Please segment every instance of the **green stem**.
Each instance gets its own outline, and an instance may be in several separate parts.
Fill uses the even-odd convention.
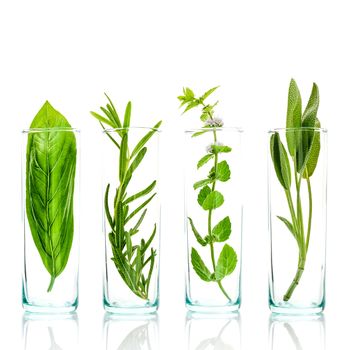
[[[48,292],[50,292],[52,290],[56,277],[57,276],[51,275],[50,283],[48,288],[47,291]]]
[[[213,240],[210,240],[210,244],[211,259],[214,272],[215,274],[216,264],[214,248],[214,245],[212,241]],[[209,210],[208,217],[208,235],[211,239],[212,238],[212,210]],[[228,300],[232,300],[231,299],[227,293],[222,285],[221,281],[217,281],[217,283],[220,289],[225,296]],[[216,172],[218,161],[218,156],[216,153],[214,156],[214,172]],[[212,186],[211,191],[214,191],[216,186],[216,181],[214,178]],[[214,142],[217,142],[217,136],[215,128],[213,131],[214,137]]]
[[[289,301],[295,289],[298,285],[302,275],[304,271],[305,262],[306,260],[306,256],[303,256],[299,255],[298,266],[298,268],[295,276],[290,286],[285,294],[283,298],[284,301]]]
[[[310,237],[311,229],[312,216],[313,206],[312,195],[310,178],[307,175],[307,186],[308,190],[309,206],[309,212],[308,225],[306,243],[306,254],[308,250]]]

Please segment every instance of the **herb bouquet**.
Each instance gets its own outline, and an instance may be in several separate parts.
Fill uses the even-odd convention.
[[[222,120],[215,115],[215,107],[218,102],[211,104],[206,101],[217,90],[217,86],[205,92],[202,96],[196,97],[192,90],[188,88],[183,88],[183,95],[178,97],[184,109],[184,113],[195,108],[200,110],[200,118],[203,123],[202,129],[191,130],[186,132],[186,219],[188,258],[186,285],[186,302],[189,309],[194,311],[215,312],[233,311],[238,309],[240,304],[240,255],[242,212],[241,193],[242,188],[240,159],[241,155],[241,130],[232,128],[225,128]]]
[[[111,312],[122,313],[147,313],[155,311],[158,306],[158,270],[160,215],[157,187],[158,167],[158,132],[161,122],[157,123],[153,128],[135,128],[130,126],[131,114],[131,101],[127,104],[123,118],[120,117],[109,96],[106,107],[101,107],[101,113],[90,112],[99,122],[104,130],[102,152],[104,172],[103,196],[105,243],[105,249],[104,302],[105,309]]]
[[[270,306],[273,311],[283,313],[314,313],[322,311],[324,306],[325,249],[326,215],[326,131],[322,129],[317,115],[319,104],[319,93],[317,85],[313,85],[310,97],[305,109],[302,108],[301,96],[296,82],[292,79],[289,87],[286,129],[275,129],[269,132],[269,151],[270,155],[269,188],[270,197],[269,204],[271,244],[270,295]]]

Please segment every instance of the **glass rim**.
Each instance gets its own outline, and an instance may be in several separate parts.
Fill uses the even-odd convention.
[[[104,128],[102,131],[102,133],[106,133],[113,132],[129,130],[152,130],[159,133],[163,132],[160,130],[162,129],[152,127],[136,126],[130,126],[128,127],[110,128]]]
[[[23,129],[22,132],[24,134],[34,133],[47,132],[69,132],[80,133],[80,130],[76,128],[68,127],[48,127],[44,128],[31,128]]]
[[[316,131],[322,133],[327,133],[328,131],[328,129],[327,128],[317,127],[305,127],[295,128],[297,127],[291,128],[285,128],[282,127],[278,128],[273,128],[268,130],[268,133],[280,132],[299,131]]]
[[[213,131],[222,131],[231,130],[240,133],[244,133],[244,129],[240,127],[213,127],[207,128],[203,127],[201,128],[197,128],[185,129],[184,132],[187,133],[192,133],[204,131],[206,132]]]

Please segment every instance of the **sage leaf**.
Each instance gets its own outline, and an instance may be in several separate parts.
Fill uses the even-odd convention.
[[[212,154],[208,154],[204,156],[198,161],[197,165],[197,169],[198,169],[208,162],[208,161],[214,157],[214,155]]]
[[[26,210],[28,221],[33,239],[42,261],[46,269],[51,276],[48,292],[52,290],[55,280],[64,270],[67,264],[73,240],[74,228],[73,206],[74,202],[74,185],[76,165],[76,140],[73,131],[60,131],[55,128],[70,128],[70,125],[64,116],[52,107],[50,103],[46,101],[33,120],[30,127],[47,129],[47,131],[28,134],[26,161]]]
[[[289,161],[287,153],[281,141],[278,133],[272,133],[270,141],[270,150],[272,159],[277,177],[282,186],[287,190],[291,187],[291,173]]]
[[[197,230],[194,225],[193,220],[189,217],[188,217],[191,227],[192,230],[194,234],[196,239],[200,245],[205,246],[207,245],[207,241],[204,239],[202,237]]]
[[[227,216],[222,220],[213,228],[212,233],[214,237],[216,242],[223,242],[230,238],[231,230],[231,222],[229,217]]]
[[[281,216],[277,216],[277,218],[281,220],[286,226],[288,229],[292,234],[295,238],[297,238],[295,233],[294,230],[292,223],[287,219]]]
[[[202,204],[202,208],[205,210],[212,210],[217,208],[221,206],[224,202],[224,198],[222,194],[220,192],[216,191],[212,191],[206,198]]]
[[[195,248],[192,248],[191,255],[191,262],[194,270],[201,279],[207,282],[208,282],[212,281],[211,274],[209,270],[206,266]]]
[[[211,190],[208,185],[207,187],[207,185],[203,187],[200,191],[198,195],[197,201],[201,207],[204,201],[207,197],[210,194]]]
[[[229,275],[234,271],[237,264],[237,256],[233,248],[227,244],[225,244],[220,254],[215,270],[215,279],[219,281],[223,279],[225,277]]]
[[[288,102],[287,113],[286,128],[300,128],[302,120],[302,102],[299,89],[294,79],[291,79],[288,95]],[[286,134],[287,143],[289,152],[292,157],[294,157],[296,150],[296,146],[300,141],[300,135],[293,130],[289,130]]]

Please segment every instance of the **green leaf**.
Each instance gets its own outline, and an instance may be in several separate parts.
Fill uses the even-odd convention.
[[[199,160],[197,164],[197,169],[198,169],[208,162],[208,161],[214,157],[214,155],[212,154],[208,154],[206,155]]]
[[[90,110],[90,114],[102,123],[106,124],[113,128],[115,128],[115,125],[110,121],[106,118],[105,118],[99,114],[95,112],[91,111]]]
[[[204,240],[195,227],[193,221],[190,217],[188,217],[191,227],[196,239],[200,245],[205,246],[207,245],[207,242]]]
[[[288,190],[291,185],[291,173],[289,161],[287,153],[281,141],[278,132],[271,134],[270,145],[271,156],[274,166],[277,177],[284,189]]]
[[[215,270],[215,279],[218,281],[222,280],[225,277],[229,275],[234,271],[237,264],[237,257],[236,253],[232,247],[227,244],[225,244],[220,254]]]
[[[107,130],[101,122],[100,123],[101,127],[104,129],[105,133],[110,140],[116,145],[119,150],[120,148],[120,146],[118,142],[111,136],[109,131],[107,131]]]
[[[131,102],[129,101],[126,107],[125,113],[124,116],[123,128],[129,128],[130,124],[131,112]]]
[[[299,90],[297,85],[294,79],[291,79],[288,96],[288,104],[287,113],[286,128],[300,128],[302,119],[302,102]],[[293,158],[296,151],[296,147],[300,140],[300,135],[292,131],[287,131],[286,135],[288,148],[290,154]]]
[[[216,191],[212,191],[206,198],[202,204],[203,209],[206,210],[212,210],[217,208],[221,206],[224,202],[224,198],[222,194],[220,192]]]
[[[208,97],[218,88],[220,87],[218,86],[215,87],[210,89],[204,93],[202,97],[201,97],[203,101]]]
[[[198,195],[197,201],[201,207],[204,201],[207,197],[210,194],[211,190],[208,185],[207,187],[207,185],[203,187],[200,191]]]
[[[123,190],[126,188],[130,181],[133,173],[139,165],[145,156],[146,152],[147,154],[147,149],[145,146],[137,155],[132,162],[128,168],[126,172],[123,184]],[[127,135],[126,133],[124,136]]]
[[[205,179],[203,180],[197,181],[193,186],[195,190],[199,188],[207,185],[213,182],[213,180],[211,179]]]
[[[111,100],[107,94],[105,92],[105,95],[109,102],[111,107],[110,109],[108,104],[107,107],[110,111],[112,115],[115,125],[119,128],[123,127],[122,126],[121,122],[115,107],[114,106]]]
[[[294,230],[292,223],[287,219],[281,216],[277,216],[277,218],[281,220],[286,226],[288,229],[292,234],[295,238],[297,238],[295,233]]]
[[[212,235],[214,236],[216,242],[222,242],[226,241],[229,237],[231,233],[231,222],[229,217],[227,216],[222,220],[214,227],[212,231]]]
[[[131,196],[124,201],[124,205],[125,205],[143,196],[148,194],[149,193],[155,188],[156,182],[157,181],[153,181],[148,187],[141,191]]]
[[[152,196],[145,201],[131,213],[130,214],[125,220],[125,224],[126,223],[129,221],[141,210],[153,199],[156,194],[155,192]]]
[[[207,267],[205,265],[203,261],[198,253],[195,248],[192,248],[191,255],[191,262],[194,270],[201,279],[207,282],[208,282],[212,281],[211,274]]]
[[[52,290],[55,279],[62,273],[67,264],[73,240],[74,226],[73,208],[74,202],[74,187],[76,164],[76,139],[73,131],[60,131],[55,128],[64,127],[69,129],[70,125],[64,116],[56,110],[46,101],[31,123],[31,128],[43,128],[48,130],[43,132],[29,133],[28,138],[26,160],[26,212],[33,239],[42,261],[51,278],[48,293]]]
[[[163,121],[159,121],[152,129],[152,130],[147,133],[138,143],[135,147],[131,154],[130,158],[133,158],[148,141],[158,129],[160,126],[162,122]]]
[[[126,172],[128,160],[127,158],[128,150],[128,133],[125,133],[122,138],[121,144],[120,147],[119,166],[119,181],[122,182],[124,178]]]
[[[114,227],[114,221],[111,214],[110,213],[108,201],[109,193],[110,184],[108,184],[106,188],[104,202],[105,211],[107,218],[107,219],[109,223],[111,228],[113,229]]]
[[[314,134],[309,153],[307,161],[306,168],[307,172],[303,172],[303,176],[304,178],[311,177],[313,174],[315,170],[317,165],[320,152],[320,146],[321,148],[320,141],[320,131],[315,131]],[[321,127],[320,123],[317,118],[316,121],[315,126],[317,129]]]
[[[213,177],[217,180],[224,182],[228,181],[230,178],[231,172],[228,164],[226,160],[219,162],[216,167],[216,173],[215,171],[215,167],[212,168],[210,172],[211,176],[211,178]]]
[[[214,145],[211,145],[212,152],[213,154],[224,153],[228,153],[232,151],[232,148],[228,146],[218,145],[212,144]]]

